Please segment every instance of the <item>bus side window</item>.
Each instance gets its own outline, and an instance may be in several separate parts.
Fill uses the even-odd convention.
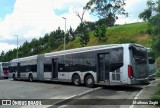
[[[50,64],[44,64],[44,72],[51,72],[52,70],[52,65]]]
[[[84,55],[84,71],[94,71],[95,73],[96,69],[96,65],[95,56],[95,52],[91,51],[93,52],[86,52]]]
[[[26,72],[29,72],[30,70],[30,66],[27,66],[26,68]]]
[[[11,67],[10,65],[9,69],[10,73],[16,72],[16,67]]]
[[[65,67],[64,71],[66,72],[70,72],[73,71],[73,66],[72,68],[73,62],[73,58],[72,57],[73,55],[72,54],[68,54],[67,56],[66,54],[64,61]]]
[[[118,69],[123,66],[123,48],[115,48],[111,50],[110,55],[110,71],[114,71]]]
[[[35,72],[37,72],[37,65],[30,65],[30,71]]]
[[[84,71],[84,65],[83,67],[84,63],[84,54],[80,53],[78,54],[73,54],[73,70],[78,71]]]

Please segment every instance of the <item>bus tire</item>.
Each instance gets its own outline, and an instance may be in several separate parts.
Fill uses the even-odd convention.
[[[14,73],[12,77],[14,81],[15,79],[16,81],[16,77]]]
[[[85,79],[85,85],[90,88],[94,87],[95,83],[94,78],[92,75],[87,75]]]
[[[8,77],[4,77],[4,79],[8,79]]]
[[[78,74],[74,74],[76,75],[73,75],[72,80],[73,84],[77,86],[79,86],[81,81],[80,80],[80,76]]]
[[[28,80],[31,82],[33,81],[33,77],[32,74],[29,74]]]

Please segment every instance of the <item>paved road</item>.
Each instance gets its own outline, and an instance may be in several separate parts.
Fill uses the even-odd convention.
[[[66,102],[65,105],[59,105],[51,107],[50,108],[56,107],[59,108],[83,108],[81,107],[86,108],[128,108],[131,106],[129,105],[116,105],[117,102],[122,102],[129,101],[124,99],[134,99],[134,98],[138,93],[139,91],[143,89],[144,86],[145,88],[145,85],[140,85],[136,87],[130,87],[118,86],[106,87],[102,87],[104,88],[99,90],[88,94],[80,97],[77,99],[73,99],[72,101]],[[108,105],[105,103],[109,102],[111,102],[109,103],[113,105]],[[60,104],[64,104],[65,103],[60,103]],[[91,100],[89,99],[94,99],[92,100]],[[123,98],[124,100],[124,101],[122,100]],[[103,100],[98,100],[101,99]],[[88,104],[90,105],[85,105]],[[93,100],[95,99],[97,100]],[[86,99],[88,100],[85,100]],[[115,99],[117,100],[114,100]]]
[[[0,99],[64,99],[74,95],[79,94],[85,91],[90,90],[92,89],[90,88],[88,88],[84,86],[81,86],[77,87],[71,84],[65,83],[41,82],[37,82],[19,81],[14,81],[11,79],[7,79],[9,80],[0,80]],[[2,107],[1,105],[0,107]]]
[[[0,80],[0,99],[65,99],[72,96],[79,94],[92,89],[84,86],[79,86],[77,87],[71,84],[66,83],[46,82],[36,82],[18,81],[14,81],[10,79],[6,80]],[[104,107],[121,108],[127,108],[130,106],[128,105],[123,106],[117,105],[111,105],[113,106],[107,105],[100,105],[106,101],[105,99],[133,99],[136,95],[145,85],[140,85],[137,87],[130,87],[118,86],[114,86],[108,87],[104,86],[103,89],[98,90],[85,95],[78,98],[80,100],[72,100],[72,101],[65,104],[66,105],[50,106],[51,107],[68,108],[72,107],[73,108],[82,108],[80,107],[87,108],[91,108],[91,107],[95,108],[99,107],[106,108]],[[99,105],[85,105],[81,106],[83,103],[81,99],[103,99],[105,100],[99,101],[93,101],[97,104],[99,104]],[[16,108],[18,107],[29,108],[33,108],[35,107],[40,108],[38,107],[44,108],[49,106],[11,106],[7,106],[8,108],[12,108],[12,107]],[[6,106],[0,106],[0,107],[5,108],[6,108]],[[54,103],[53,101],[53,104],[58,103],[57,102],[57,101]],[[69,105],[69,104],[73,104],[74,105]]]

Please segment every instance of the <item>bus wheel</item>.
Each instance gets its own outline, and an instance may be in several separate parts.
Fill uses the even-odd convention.
[[[8,77],[5,77],[3,78],[8,79]]]
[[[33,77],[32,74],[29,74],[28,80],[31,82],[33,81]]]
[[[14,73],[12,77],[14,81],[15,80],[16,80],[15,74]]]
[[[73,76],[72,81],[74,85],[79,86],[80,84],[80,79],[79,74],[78,76],[77,74]]]
[[[87,75],[86,79],[85,77],[85,82],[86,86],[91,88],[94,87],[95,83],[94,79],[92,75]]]

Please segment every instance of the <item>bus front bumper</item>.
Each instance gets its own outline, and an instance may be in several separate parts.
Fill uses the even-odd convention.
[[[8,78],[10,76],[8,75],[1,74],[1,77],[4,78]]]
[[[134,77],[131,81],[131,84],[144,84],[149,83],[149,77],[141,79],[134,79]]]
[[[149,75],[149,80],[157,79],[156,78],[156,74],[151,74],[153,75]]]

